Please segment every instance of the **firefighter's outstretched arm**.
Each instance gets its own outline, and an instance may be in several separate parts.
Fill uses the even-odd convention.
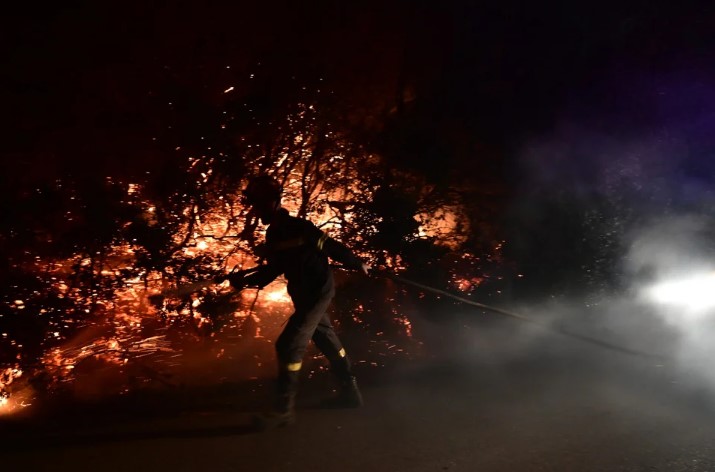
[[[322,231],[317,243],[318,249],[323,251],[327,256],[349,268],[361,271],[366,275],[371,268],[371,267],[356,256],[354,254],[350,249],[338,241],[328,236],[325,232]]]
[[[228,280],[234,288],[239,290],[247,287],[254,288],[263,288],[277,278],[282,272],[279,268],[271,264],[267,264],[257,268],[257,270],[247,275],[243,275],[238,277],[234,277],[228,276]]]

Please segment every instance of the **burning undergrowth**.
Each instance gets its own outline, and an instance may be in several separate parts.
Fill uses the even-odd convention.
[[[218,382],[240,374],[251,377],[272,373],[272,342],[292,308],[282,279],[261,290],[233,291],[227,283],[212,283],[215,276],[252,267],[262,262],[256,255],[264,229],[242,203],[240,190],[251,175],[267,172],[282,182],[285,192],[284,205],[293,213],[308,218],[376,266],[398,272],[423,271],[450,283],[451,288],[471,292],[486,279],[485,269],[500,264],[498,244],[485,257],[454,251],[468,244],[469,225],[458,191],[439,191],[418,176],[387,168],[379,157],[354,144],[318,114],[313,105],[298,104],[281,123],[273,123],[274,134],[266,141],[232,127],[232,114],[221,112],[220,129],[231,133],[232,147],[206,142],[190,150],[176,146],[171,168],[161,175],[148,174],[137,180],[107,177],[102,182],[62,179],[22,192],[20,210],[6,214],[3,248],[8,260],[0,316],[0,401],[4,412],[15,411],[56,393],[69,391],[81,396],[111,395],[194,382]],[[350,276],[345,279],[333,313],[339,328],[363,333],[363,342],[354,352],[355,361],[379,367],[385,355],[413,355],[419,347],[408,313],[412,293],[371,280],[356,282]]]

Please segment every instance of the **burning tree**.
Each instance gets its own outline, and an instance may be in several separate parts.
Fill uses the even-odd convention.
[[[97,363],[131,372],[121,391],[149,382],[169,383],[165,373],[181,354],[185,341],[240,332],[259,337],[258,316],[285,315],[289,299],[280,280],[261,291],[232,292],[226,284],[199,284],[194,292],[157,299],[150,296],[260,263],[254,252],[264,229],[242,203],[241,189],[249,177],[267,172],[284,185],[284,204],[292,213],[309,218],[375,264],[391,270],[433,274],[459,290],[471,291],[483,282],[486,265],[498,261],[499,244],[478,247],[463,190],[434,185],[423,174],[396,169],[379,154],[355,140],[355,130],[332,94],[304,86],[287,100],[266,102],[271,95],[265,90],[239,92],[230,86],[212,106],[183,93],[180,98],[157,98],[157,103],[169,103],[168,128],[156,139],[163,166],[141,175],[108,176],[101,180],[58,179],[37,188],[18,190],[16,211],[4,214],[2,250],[7,254],[0,317],[0,396],[6,404],[10,391],[15,406],[24,404],[41,392],[54,391],[73,380],[82,366]],[[360,303],[351,301],[341,308],[358,324],[367,311],[385,311],[404,335],[410,335],[410,322],[395,299],[389,308],[379,300]]]

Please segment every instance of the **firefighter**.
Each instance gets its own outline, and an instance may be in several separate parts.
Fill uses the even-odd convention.
[[[338,378],[339,386],[338,395],[328,403],[336,407],[361,407],[363,402],[348,356],[331,323],[326,311],[335,293],[333,276],[327,258],[335,259],[346,267],[366,273],[372,268],[355,256],[347,247],[330,237],[307,220],[291,216],[281,205],[281,185],[270,176],[262,175],[251,180],[244,191],[245,200],[262,222],[269,225],[266,232],[265,253],[266,264],[261,266],[257,272],[244,277],[229,279],[234,287],[264,287],[283,273],[288,282],[287,288],[295,309],[275,344],[278,364],[277,393],[272,412],[256,417],[256,426],[260,429],[269,429],[294,423],[295,417],[294,408],[299,376],[305,351],[311,338],[330,363],[331,370]]]

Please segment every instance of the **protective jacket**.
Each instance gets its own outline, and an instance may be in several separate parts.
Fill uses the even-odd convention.
[[[288,281],[287,291],[295,303],[303,299],[312,299],[334,289],[333,278],[328,259],[329,258],[341,263],[347,268],[359,270],[363,263],[346,246],[331,238],[308,220],[291,216],[286,209],[280,208],[268,228],[266,234],[265,256],[267,263],[256,272],[242,280],[245,286],[264,287],[283,273]]]

